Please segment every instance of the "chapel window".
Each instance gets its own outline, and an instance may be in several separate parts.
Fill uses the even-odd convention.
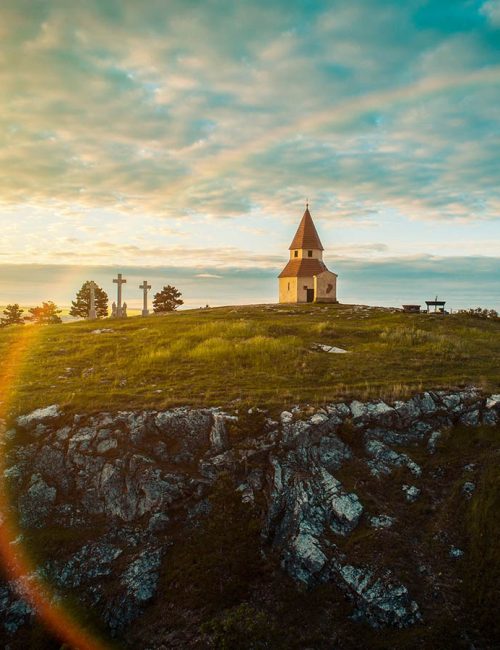
[[[308,252],[308,257],[312,257],[313,253],[312,249],[311,251],[310,249]]]
[[[298,257],[298,250],[295,250],[294,253],[294,257]]]

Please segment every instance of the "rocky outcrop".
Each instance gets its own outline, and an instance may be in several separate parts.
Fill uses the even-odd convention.
[[[124,412],[68,417],[55,405],[19,417],[9,434],[4,476],[15,497],[12,508],[25,532],[49,525],[56,529],[82,531],[81,539],[65,557],[53,558],[37,569],[59,591],[74,590],[99,613],[114,634],[120,634],[157,596],[162,564],[172,542],[172,531],[195,525],[200,518],[211,516],[206,496],[221,473],[230,474],[243,502],[265,504],[262,519],[262,548],[270,558],[278,557],[282,567],[294,580],[309,587],[332,582],[353,602],[355,618],[375,627],[412,625],[421,618],[420,608],[402,576],[379,555],[361,554],[347,542],[366,529],[373,535],[397,535],[400,517],[425,491],[426,469],[412,458],[412,449],[421,448],[428,455],[436,453],[441,433],[454,424],[495,426],[500,420],[500,395],[484,397],[478,390],[470,389],[457,392],[425,392],[406,401],[332,404],[316,410],[295,408],[280,414],[279,421],[266,418],[259,434],[232,440],[229,429],[238,417],[215,409]],[[0,616],[5,630],[11,635],[31,620],[32,612],[12,582],[0,589]],[[378,493],[377,499],[365,500],[354,477]],[[474,498],[474,482],[463,482],[464,499]]]

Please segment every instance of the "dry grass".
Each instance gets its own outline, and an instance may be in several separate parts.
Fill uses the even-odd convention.
[[[379,308],[358,308],[351,306],[289,306],[268,305],[185,311],[161,317],[133,318],[123,321],[83,322],[37,328],[23,365],[15,368],[15,378],[11,385],[14,412],[22,412],[50,403],[59,403],[74,411],[124,408],[167,407],[180,404],[230,406],[236,400],[279,408],[298,402],[316,404],[347,398],[376,398],[395,399],[424,388],[454,387],[473,384],[495,391],[500,387],[500,321],[485,321],[462,315],[442,317],[396,313]],[[0,351],[5,364],[10,350],[18,344],[27,326],[0,329]],[[349,354],[338,355],[312,351],[312,343],[324,343],[347,349]],[[111,328],[111,332],[93,334],[95,328]]]

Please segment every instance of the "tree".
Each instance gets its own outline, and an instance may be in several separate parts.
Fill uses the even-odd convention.
[[[86,281],[78,292],[74,301],[72,301],[72,305],[69,314],[76,317],[87,318],[89,314],[90,304],[90,281]],[[95,297],[95,306],[97,318],[106,317],[108,314],[108,296],[104,290],[96,284],[94,293]]]
[[[168,285],[163,287],[162,291],[155,294],[153,302],[153,308],[155,313],[159,313],[175,311],[178,306],[182,305],[185,302],[180,298],[182,294],[175,287]]]
[[[58,314],[62,313],[52,301],[42,302],[42,306],[37,306],[29,309],[30,316],[26,317],[26,320],[29,320],[37,324],[50,324],[61,323],[62,321]]]
[[[8,304],[3,311],[4,317],[0,319],[0,326],[3,327],[15,324],[24,325],[24,319],[22,315],[24,313],[24,309],[20,309],[19,304]]]

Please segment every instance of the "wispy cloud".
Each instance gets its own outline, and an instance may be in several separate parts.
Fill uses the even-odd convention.
[[[390,243],[393,221],[471,226],[462,242],[446,242],[457,255],[468,241],[486,241],[481,224],[489,224],[494,238],[499,239],[500,195],[500,114],[499,3],[453,0],[307,3],[301,0],[243,1],[210,3],[90,0],[80,3],[5,0],[2,4],[0,79],[3,98],[0,110],[0,250],[10,261],[41,258],[64,263],[76,255],[81,263],[124,260],[131,263],[170,261],[182,264],[233,264],[243,255],[245,265],[273,265],[284,250],[305,197],[309,196],[324,232],[347,234],[352,242],[339,241],[336,250],[368,255],[394,255],[396,242]],[[418,247],[430,240],[427,229],[421,241],[409,240]],[[359,235],[371,230],[375,243]],[[3,227],[17,222],[15,234]],[[229,224],[225,230],[212,224],[223,221]]]

